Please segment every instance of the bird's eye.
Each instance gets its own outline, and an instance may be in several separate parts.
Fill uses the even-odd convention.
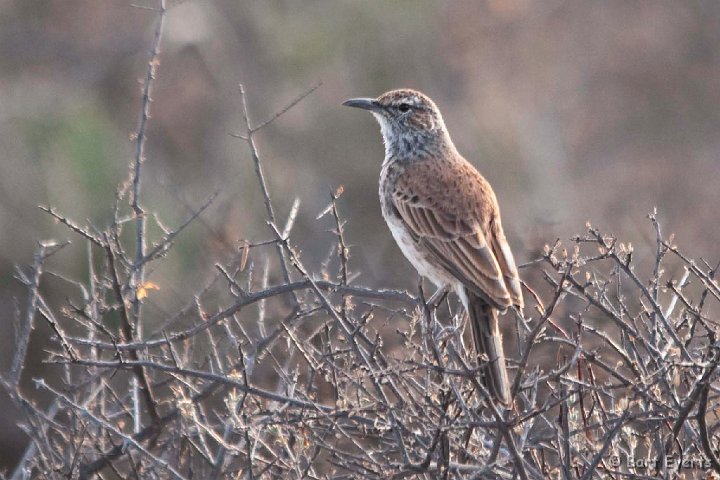
[[[409,104],[405,103],[403,103],[398,106],[398,110],[403,113],[408,112],[410,109],[411,108]]]

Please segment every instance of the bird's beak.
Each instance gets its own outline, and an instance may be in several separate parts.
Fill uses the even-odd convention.
[[[345,106],[354,107],[376,112],[380,111],[384,108],[374,99],[370,98],[353,98],[355,99],[350,99],[342,103]]]

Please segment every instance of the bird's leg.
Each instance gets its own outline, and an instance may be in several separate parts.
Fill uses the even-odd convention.
[[[418,293],[419,299],[422,305],[423,311],[424,322],[421,322],[421,330],[423,334],[423,338],[427,339],[429,335],[434,335],[432,324],[432,315],[428,303],[425,298],[425,295],[423,285],[423,279],[420,275],[418,278]]]
[[[436,329],[433,328],[433,324],[437,323],[436,312],[436,307],[430,308],[431,303],[425,300],[422,277],[420,277],[418,283],[419,299],[421,300],[423,307],[423,314],[425,318],[425,322],[421,322],[421,328],[424,327],[423,336],[426,347],[433,354],[436,364],[440,366],[442,365],[441,357],[436,340]],[[438,382],[442,384],[442,374],[438,374]],[[434,298],[437,292],[430,298]]]
[[[418,278],[418,297],[423,307],[424,314],[429,325],[430,313],[430,309],[427,301],[426,301],[424,289],[423,284],[423,279],[420,275]]]
[[[425,297],[422,277],[419,277],[418,285],[419,299],[422,301],[428,323],[432,318],[431,312],[434,312],[445,299],[449,292],[448,287],[444,286],[437,289],[430,298],[426,300]]]
[[[523,310],[516,307],[517,306],[512,306],[511,309],[514,313],[515,315],[516,321],[522,325],[527,333],[528,333],[532,330],[531,329],[528,324],[528,320],[524,316]]]
[[[435,335],[437,331],[433,326],[436,325],[440,326],[440,325],[437,319],[437,310],[448,294],[448,287],[444,286],[437,289],[433,295],[429,299],[425,300],[421,276],[418,287],[424,310],[427,323],[427,328],[429,332]]]
[[[444,286],[437,289],[435,293],[427,300],[426,304],[433,310],[438,308],[440,304],[444,301],[449,292],[448,286]]]

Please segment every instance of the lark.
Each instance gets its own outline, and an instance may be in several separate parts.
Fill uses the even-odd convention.
[[[502,227],[499,205],[489,182],[456,150],[437,106],[428,96],[410,89],[388,91],[377,98],[358,98],[347,100],[343,105],[369,110],[379,122],[385,148],[385,156],[380,174],[379,192],[382,214],[401,251],[418,272],[438,286],[455,290],[468,314],[478,359],[487,360],[480,370],[481,380],[493,398],[506,406],[512,402],[502,340],[498,323],[498,314],[513,306],[522,309],[523,301],[519,277],[514,259]]]

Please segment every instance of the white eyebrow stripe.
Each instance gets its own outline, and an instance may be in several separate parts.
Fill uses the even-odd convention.
[[[394,102],[393,101],[393,106],[399,106],[402,104],[406,103],[411,105],[415,107],[419,107],[422,106],[422,102],[421,102],[419,97],[415,96],[410,96],[408,97],[400,98]]]

